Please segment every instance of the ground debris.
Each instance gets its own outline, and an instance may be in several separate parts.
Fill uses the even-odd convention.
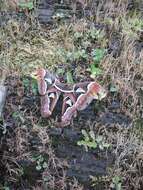
[[[0,85],[0,119],[2,117],[4,105],[6,100],[7,90],[6,86]]]

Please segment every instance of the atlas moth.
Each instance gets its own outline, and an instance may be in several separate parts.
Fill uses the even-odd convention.
[[[83,110],[95,99],[99,100],[103,99],[106,95],[106,91],[105,90],[101,85],[94,81],[86,82],[82,82],[71,85],[71,84],[62,83],[59,78],[49,71],[42,68],[35,71],[34,75],[37,80],[38,86],[38,90],[40,95],[41,103],[41,116],[47,118],[51,116],[54,109],[62,93],[63,95],[63,99],[62,110],[61,121],[59,125],[63,127],[69,125],[72,119],[72,118],[77,116],[77,112]]]

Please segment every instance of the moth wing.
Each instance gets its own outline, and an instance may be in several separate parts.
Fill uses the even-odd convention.
[[[46,80],[41,79],[39,80],[38,81],[38,91],[40,95],[45,95],[47,90],[47,85],[45,81]]]

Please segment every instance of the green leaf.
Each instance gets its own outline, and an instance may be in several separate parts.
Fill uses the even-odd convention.
[[[44,161],[44,159],[42,155],[39,155],[37,159],[39,163]]]
[[[68,60],[72,62],[74,59],[74,53],[72,52],[67,52],[65,56],[66,56],[66,60],[68,61]]]
[[[98,136],[96,139],[97,144],[98,143],[101,143],[103,141],[103,137],[102,136]]]
[[[110,88],[110,92],[117,92],[118,90],[118,89],[115,85],[111,85]]]
[[[66,75],[67,79],[67,83],[69,83],[73,84],[74,83],[72,75],[70,71],[67,71]]]
[[[43,164],[43,168],[47,168],[48,166],[48,165],[45,161]]]
[[[87,59],[88,57],[88,55],[85,49],[80,49],[75,52],[74,53],[74,59],[77,60],[83,58],[83,59]]]
[[[38,94],[38,85],[36,80],[34,79],[32,79],[32,83],[31,86],[33,94],[36,95]]]
[[[103,144],[104,148],[109,148],[111,145],[107,143],[105,143]]]
[[[56,72],[58,76],[59,75],[62,74],[60,75],[64,74],[64,69],[62,68],[58,68]]]
[[[94,78],[98,75],[101,75],[103,73],[101,69],[97,67],[96,66],[95,64],[91,64],[90,71],[91,69],[91,77]]]
[[[18,7],[22,9],[26,9],[26,8],[30,10],[32,10],[34,7],[33,1],[29,1],[31,2],[19,2]]]
[[[83,34],[80,32],[75,32],[74,34],[74,38],[78,39],[81,38],[82,38]]]
[[[100,31],[95,29],[91,29],[89,34],[92,39],[96,39],[100,32]]]
[[[120,176],[116,176],[112,178],[112,184],[110,186],[115,188],[117,190],[121,190],[122,188],[122,182],[121,184],[122,178]]]
[[[40,165],[37,165],[36,168],[36,170],[40,171],[42,168]]]
[[[33,156],[32,161],[36,161],[37,159],[38,158]]]
[[[122,189],[121,185],[123,184],[119,183],[116,185],[116,190],[121,190]]]
[[[84,146],[86,151],[88,151],[88,148],[87,143],[89,143],[83,140],[80,141],[79,142],[78,140],[77,145],[82,146],[83,145]]]
[[[86,130],[83,130],[81,131],[85,139],[85,141],[89,141],[90,139],[88,133],[87,134]]]
[[[112,189],[115,188],[115,184],[113,183],[111,183],[110,185],[110,189],[111,187]]]
[[[95,142],[87,142],[87,146],[91,148],[97,148],[97,143]]]
[[[17,112],[13,112],[12,115],[13,118],[17,119],[19,117],[19,113]]]
[[[112,180],[114,184],[118,184],[121,180],[121,177],[117,176],[116,176],[112,178]]]
[[[93,141],[94,139],[95,141],[95,135],[93,131],[90,131],[89,134]]]
[[[10,190],[10,188],[6,186],[5,185],[4,190]]]
[[[100,150],[104,150],[104,148],[102,144],[99,144],[99,148]]]
[[[23,78],[22,81],[25,88],[28,88],[30,84],[30,82],[27,78]]]
[[[79,142],[78,140],[77,145],[82,146],[80,145],[85,145],[85,141],[83,140],[80,141]]]
[[[99,48],[95,49],[91,52],[92,58],[93,56],[93,60],[96,64],[100,63],[100,62],[103,58],[105,53],[105,49],[97,49]]]

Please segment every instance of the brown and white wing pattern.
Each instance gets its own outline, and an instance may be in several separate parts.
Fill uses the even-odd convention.
[[[60,126],[61,124],[61,126],[65,126],[69,125],[72,119],[72,117],[76,117],[77,115],[77,110],[75,106],[76,98],[74,94],[75,93],[65,93],[63,98],[62,113]]]
[[[61,119],[60,126],[66,126],[70,124],[73,117],[76,117],[78,111],[83,110],[95,99],[101,100],[102,99],[106,96],[106,92],[103,87],[98,84],[98,83],[94,81],[88,82],[82,82],[71,85],[60,82],[60,80],[53,74],[43,69],[39,69],[36,73],[38,85],[38,89],[39,93],[41,96],[41,114],[43,117],[47,117],[51,116],[54,109],[58,101],[61,94],[63,94],[63,98],[62,113]]]

